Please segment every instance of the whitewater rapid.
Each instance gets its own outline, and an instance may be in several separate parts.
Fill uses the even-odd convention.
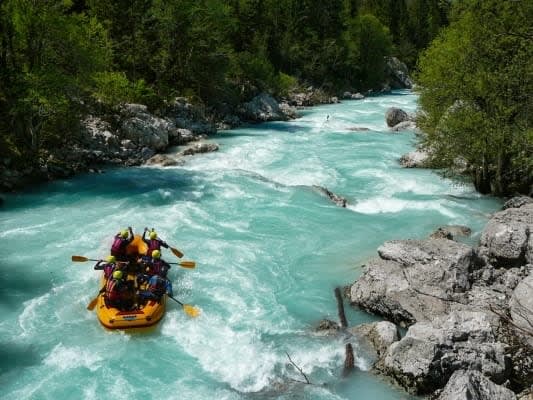
[[[390,105],[409,111],[416,110],[416,96],[405,92],[307,109],[298,120],[263,124],[222,132],[210,139],[221,145],[218,152],[190,157],[184,166],[167,168],[146,167],[109,170],[100,175],[82,175],[69,180],[45,184],[19,194],[8,195],[0,212],[1,289],[0,356],[1,399],[246,399],[267,398],[344,399],[407,399],[407,394],[368,372],[372,362],[355,342],[357,372],[347,379],[342,377],[345,337],[320,337],[312,329],[321,318],[337,319],[333,288],[353,282],[360,273],[360,266],[376,253],[376,248],[387,239],[424,238],[442,224],[460,224],[472,227],[474,243],[490,213],[499,208],[498,200],[477,194],[472,187],[443,178],[433,171],[399,168],[398,157],[414,148],[415,136],[411,133],[390,133],[383,116]],[[163,320],[153,332],[139,335],[105,331],[86,307],[98,290],[98,274],[89,263],[71,263],[71,254],[99,258],[107,256],[112,235],[131,224],[138,233],[146,226],[155,227],[161,237],[198,264],[195,270],[171,268],[176,298],[201,308],[201,317],[192,320],[175,304],[170,304]],[[312,186],[322,186],[348,199],[347,209],[338,207]],[[377,319],[347,307],[350,325]],[[303,376],[288,362],[287,352],[314,385],[299,384]],[[355,126],[369,131],[351,131]],[[171,252],[163,255],[171,261]]]

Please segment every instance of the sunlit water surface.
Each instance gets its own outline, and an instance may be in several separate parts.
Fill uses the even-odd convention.
[[[386,240],[405,238],[424,238],[442,224],[460,224],[472,227],[474,243],[490,213],[499,208],[499,201],[476,194],[471,186],[459,185],[428,170],[400,169],[397,159],[415,146],[413,133],[389,133],[383,118],[387,107],[396,106],[414,112],[417,97],[405,91],[390,95],[312,108],[295,121],[263,124],[224,132],[213,138],[220,146],[219,152],[191,157],[184,167],[115,169],[100,175],[88,175],[44,185],[26,193],[8,196],[0,212],[0,300],[0,397],[8,399],[388,399],[409,399],[407,394],[368,372],[371,362],[355,344],[357,370],[349,378],[342,378],[345,337],[321,337],[312,331],[318,320],[338,318],[333,289],[353,282],[360,273],[360,265],[376,254],[376,248]],[[139,335],[105,331],[86,307],[98,290],[98,275],[90,263],[72,263],[69,258],[74,254],[97,258],[107,256],[112,234],[130,224],[139,233],[145,226],[157,228],[162,238],[185,253],[185,259],[197,261],[196,270],[171,269],[177,299],[201,308],[201,317],[191,320],[176,303],[170,304],[164,320],[150,333]],[[347,209],[337,207],[312,186],[323,186],[349,200]],[[351,325],[376,319],[347,307],[348,318]],[[299,384],[304,377],[289,363],[286,352],[309,378],[313,385]],[[352,127],[366,127],[370,131],[351,131]]]

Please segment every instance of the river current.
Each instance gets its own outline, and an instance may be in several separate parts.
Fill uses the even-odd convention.
[[[387,400],[411,398],[406,393],[369,372],[370,359],[355,342],[356,370],[348,377],[342,378],[345,336],[323,337],[313,332],[320,318],[338,319],[333,288],[350,284],[361,274],[361,267],[385,240],[426,237],[442,224],[462,224],[472,228],[471,244],[476,241],[491,212],[501,206],[499,200],[477,194],[471,186],[442,178],[435,171],[399,168],[398,158],[415,147],[414,133],[390,133],[383,118],[387,107],[396,106],[408,111],[416,110],[416,96],[405,90],[393,94],[307,109],[298,120],[262,124],[223,132],[211,139],[221,145],[218,152],[190,157],[184,166],[165,168],[146,167],[108,170],[103,174],[89,174],[32,188],[22,193],[7,195],[0,211],[0,313],[0,399],[370,399]],[[177,304],[169,301],[166,316],[152,332],[141,334],[105,331],[86,306],[97,293],[99,275],[91,263],[71,263],[71,254],[99,258],[107,256],[113,234],[130,225],[140,234],[145,226],[156,228],[162,238],[185,254],[184,259],[197,261],[196,269],[171,268],[175,298],[201,308],[201,316],[191,320]],[[336,206],[312,185],[322,186],[348,199],[347,209]],[[346,306],[350,326],[378,319]],[[310,385],[299,383],[305,379],[288,360],[287,354],[311,381]],[[169,251],[162,252],[167,261],[178,261]],[[366,131],[349,130],[355,127],[370,129]]]

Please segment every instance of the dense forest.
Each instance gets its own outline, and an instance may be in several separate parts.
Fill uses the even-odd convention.
[[[166,99],[179,95],[213,106],[236,104],[263,90],[279,96],[298,83],[316,85],[332,92],[344,89],[364,89],[378,86],[383,78],[384,55],[397,55],[413,65],[420,50],[427,46],[442,25],[446,24],[447,4],[436,0],[334,0],[326,2],[313,0],[6,0],[1,3],[0,28],[0,125],[3,155],[18,160],[36,160],[41,150],[60,144],[74,135],[81,115],[95,102],[111,107],[121,102],[140,102],[154,108]]]
[[[484,141],[486,130],[467,125],[468,136],[485,143],[483,151],[477,144],[470,154],[456,153],[473,165],[481,161],[482,188],[491,184],[491,176],[497,176],[501,186],[496,192],[501,193],[524,186],[530,165],[524,165],[522,153],[532,141],[525,114],[532,103],[523,97],[532,91],[517,76],[527,77],[532,65],[524,62],[531,55],[525,43],[531,39],[531,6],[526,1],[376,0],[159,0],[4,0],[0,5],[0,140],[1,156],[16,165],[36,164],[44,151],[74,139],[81,116],[94,110],[111,109],[122,102],[140,102],[155,110],[168,99],[183,96],[212,108],[232,107],[263,90],[280,97],[299,85],[312,85],[330,93],[379,88],[384,78],[385,56],[396,56],[413,68],[420,67],[419,83],[423,86],[421,105],[427,113],[422,125],[429,132],[428,147],[435,148],[443,167],[450,166],[450,155],[467,145],[455,118],[446,118],[447,129],[435,129],[444,123],[443,116],[456,100],[471,105],[472,124],[481,118],[480,113],[489,113],[493,119],[484,122],[501,139]],[[505,153],[508,147],[517,150],[511,154],[496,154],[496,148]],[[419,54],[433,42],[419,63]],[[512,168],[511,176],[503,178],[506,168]],[[522,182],[518,185],[506,184],[505,180]],[[452,149],[450,138],[459,139]],[[499,50],[492,54],[493,45]]]

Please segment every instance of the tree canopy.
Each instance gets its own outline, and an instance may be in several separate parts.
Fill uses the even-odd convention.
[[[457,4],[453,11],[453,20],[450,26],[443,30],[427,51],[422,54],[419,65],[420,73],[417,80],[420,86],[420,104],[423,112],[420,121],[427,136],[425,144],[433,154],[433,159],[437,166],[451,169],[458,159],[466,161],[478,190],[486,193],[509,194],[517,191],[527,194],[532,183],[533,161],[532,95],[533,91],[533,54],[531,22],[533,18],[533,3],[524,1],[468,0]]]
[[[317,86],[333,93],[345,90],[362,90],[379,87],[384,77],[384,56],[395,55],[413,64],[419,51],[434,37],[439,27],[446,24],[448,2],[439,0],[253,0],[4,0],[0,4],[0,139],[2,156],[25,163],[38,163],[41,151],[75,140],[79,119],[94,106],[111,108],[122,102],[142,102],[155,109],[166,100],[179,95],[189,97],[213,107],[241,102],[261,90],[280,96],[298,82]]]

